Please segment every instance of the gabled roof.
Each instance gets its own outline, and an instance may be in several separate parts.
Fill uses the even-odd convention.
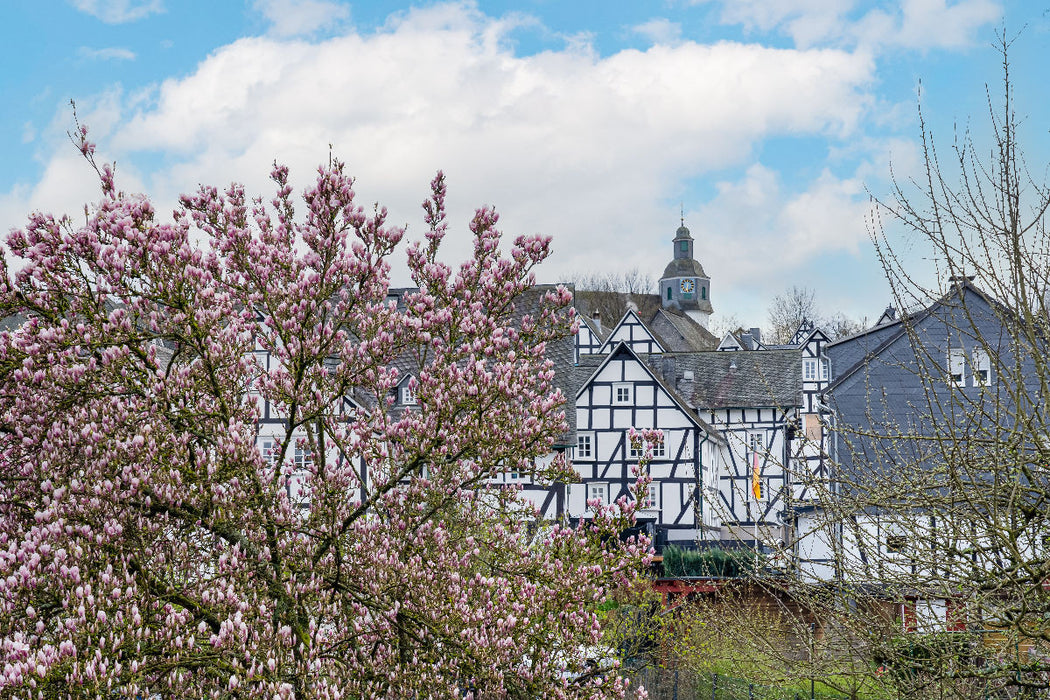
[[[608,337],[609,331],[608,329],[599,329],[596,325],[593,319],[578,313],[577,316],[581,323],[581,331],[584,326],[596,337],[603,342]]]
[[[733,332],[727,331],[720,342],[716,349],[720,351],[741,350],[745,349],[741,345],[740,341]]]
[[[591,319],[594,311],[600,311],[602,325],[605,330],[603,337],[607,337],[608,330],[623,314],[625,310],[632,308],[637,309],[640,317],[649,318],[661,307],[661,301],[658,294],[620,292],[612,291],[602,291],[574,289],[574,304],[579,316]]]
[[[663,347],[651,330],[648,325],[643,322],[636,311],[628,309],[620,320],[612,329],[600,348],[600,352],[604,353],[614,346],[616,342],[621,342],[623,339],[616,339],[615,336],[623,327],[629,323],[640,326],[657,346],[661,351],[665,351]]]
[[[727,331],[722,340],[716,349],[724,351],[731,350],[742,350],[749,351],[767,349],[770,347],[762,343],[759,329],[753,328],[746,330],[741,326],[734,330]],[[793,346],[775,346],[778,347],[795,347]]]
[[[718,340],[710,331],[685,314],[677,311],[666,309],[658,309],[653,316],[649,325],[650,331],[660,340],[660,345],[667,350],[676,352],[708,350],[714,348]]]
[[[819,339],[821,338],[826,342],[830,342],[830,338],[820,328],[814,327],[801,341],[798,345],[799,348],[803,348],[815,339]]]
[[[594,380],[609,363],[626,357],[643,368],[647,375],[663,389],[675,404],[688,418],[695,425],[707,433],[709,437],[720,443],[724,443],[725,439],[716,429],[698,417],[689,405],[684,401],[682,396],[661,377],[653,371],[640,355],[632,350],[629,345],[621,341],[616,344],[612,351],[604,355],[593,355],[581,356],[580,373],[587,376],[580,384],[576,396],[577,401],[590,383]]]
[[[1000,302],[985,293],[968,278],[953,282],[949,290],[925,308],[837,340],[830,344],[829,348],[841,347],[848,343],[860,340],[866,336],[874,336],[878,343],[875,347],[863,354],[860,359],[849,367],[836,372],[835,378],[824,391],[829,392],[840,386],[857,372],[871,360],[881,354],[907,334],[909,328],[914,328],[928,319],[938,317],[940,309],[951,306],[954,302],[956,308],[962,308],[965,303],[964,299],[966,294],[974,294],[982,301],[1007,318],[1013,318],[1015,314]],[[879,320],[887,319],[890,315],[885,312]]]

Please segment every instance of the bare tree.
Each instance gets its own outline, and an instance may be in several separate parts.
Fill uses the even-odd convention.
[[[589,317],[596,313],[600,316],[602,323],[608,326],[617,322],[630,307],[638,311],[647,319],[661,306],[652,276],[633,268],[625,272],[593,272],[574,275],[577,309]]]
[[[878,201],[871,230],[898,308],[916,310],[831,350],[835,381],[826,397],[833,434],[834,479],[813,485],[815,513],[799,531],[807,551],[823,550],[822,564],[803,564],[801,574],[836,591],[842,609],[869,610],[879,603],[895,624],[895,633],[871,638],[872,660],[881,664],[898,690],[906,696],[961,697],[1045,694],[1050,687],[1050,435],[1045,407],[1050,388],[1046,295],[1050,285],[1050,232],[1047,227],[1050,188],[1032,175],[1022,154],[1007,57],[1012,39],[998,36],[1004,74],[1001,98],[988,97],[991,131],[986,151],[968,127],[958,131],[944,158],[919,107],[923,169],[919,177],[896,181],[891,198]],[[919,248],[937,264],[937,280],[929,283],[911,265]],[[907,235],[907,256],[897,241]]]
[[[819,317],[815,291],[808,287],[800,287],[794,285],[783,293],[773,298],[768,310],[768,317],[769,327],[767,337],[768,341],[775,344],[789,343],[801,323],[805,320],[816,322]]]
[[[817,323],[830,339],[835,340],[849,336],[861,331],[870,325],[866,316],[859,318],[852,318],[841,312],[836,312]]]
[[[815,477],[800,469],[791,474],[800,495],[784,516],[792,521],[791,541],[763,543],[775,549],[772,559],[791,562],[777,571],[760,569],[752,584],[791,604],[759,616],[732,602],[702,616],[703,663],[719,658],[755,678],[793,687],[812,678],[853,697],[891,690],[907,698],[1046,697],[1050,688],[1050,418],[1045,407],[1050,396],[1050,325],[1046,299],[1050,286],[1050,186],[1033,176],[1022,153],[1007,57],[1011,39],[999,35],[1004,80],[1000,98],[989,95],[990,136],[987,147],[969,128],[959,131],[947,151],[940,152],[920,107],[920,133],[924,167],[918,178],[896,179],[890,198],[878,200],[870,228],[900,316],[862,332],[844,323],[832,331],[847,338],[829,349],[833,381],[820,402],[825,428],[797,430],[789,454],[820,446],[834,464],[830,475]],[[769,312],[774,338],[784,340],[802,317],[816,318],[813,292],[795,287],[776,299]],[[922,258],[936,262],[936,279],[926,280],[911,262]],[[722,654],[711,624],[721,625],[734,642]]]

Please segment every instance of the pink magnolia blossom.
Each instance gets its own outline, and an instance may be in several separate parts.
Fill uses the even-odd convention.
[[[622,696],[626,684],[615,672],[589,673],[587,651],[603,641],[597,605],[634,580],[649,550],[646,541],[621,543],[616,535],[632,521],[633,501],[604,506],[585,525],[541,524],[519,489],[493,486],[503,471],[516,470],[544,483],[569,477],[567,460],[542,461],[565,430],[564,402],[545,351],[575,328],[567,291],[553,288],[528,305],[533,270],[550,252],[549,238],[521,237],[504,256],[493,210],[479,209],[471,223],[475,255],[455,268],[438,256],[446,228],[444,176],[437,175],[425,207],[426,239],[407,246],[415,290],[395,304],[388,301],[390,258],[404,235],[380,208],[367,212],[355,202],[352,179],[335,160],[297,200],[284,167],[272,170],[277,193],[268,202],[249,198],[240,185],[186,194],[169,222],[161,219],[146,196],[119,192],[110,166],[97,167],[103,194],[82,226],[38,212],[6,241],[18,272],[4,271],[0,299],[4,317],[22,319],[0,333],[0,692],[19,696],[64,695],[305,698],[514,696],[556,698]],[[408,368],[416,406],[395,411],[388,399]],[[268,452],[260,444],[264,417],[280,418]],[[81,129],[79,147],[92,166],[94,149]]]

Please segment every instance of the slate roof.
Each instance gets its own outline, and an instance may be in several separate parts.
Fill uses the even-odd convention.
[[[660,279],[670,278],[687,277],[696,277],[709,279],[701,264],[696,260],[692,258],[680,258],[672,260],[666,267]]]
[[[802,359],[798,349],[758,350],[747,352],[718,352],[682,353],[674,356],[677,391],[693,406],[705,409],[736,408],[764,406],[793,407],[802,404]],[[684,380],[684,374],[688,371],[693,372],[693,380]]]
[[[563,447],[575,445],[576,416],[575,405],[575,397],[580,386],[574,366],[575,346],[575,338],[569,335],[556,341],[549,342],[546,347],[546,357],[553,362],[554,375],[553,387],[560,389],[565,397],[564,412],[568,430],[557,439],[556,446]],[[549,291],[556,289],[559,285],[552,284],[534,285],[514,301],[514,317],[519,320],[526,315],[534,315],[539,313],[543,296]],[[391,365],[399,370],[401,376],[416,375],[420,369],[411,353],[405,353],[396,359]],[[396,299],[399,309],[404,309],[404,296],[418,290],[409,288],[390,289],[388,299]],[[375,406],[375,398],[366,396],[359,391],[355,391],[352,399],[366,406]],[[390,409],[394,415],[405,409],[396,402]],[[564,285],[572,291],[572,285]]]
[[[582,314],[581,314],[577,308],[577,314],[582,324],[585,324],[596,337],[602,341],[606,340],[612,329],[612,327],[606,327],[598,328],[593,319]]]
[[[574,295],[575,306],[579,315],[595,331],[592,315],[595,309],[601,311],[602,330],[598,335],[605,341],[614,326],[622,319],[627,310],[633,306],[638,316],[663,347],[676,352],[708,350],[717,347],[719,339],[678,308],[664,309],[659,294],[641,294],[605,291],[577,290]],[[711,311],[710,302],[705,300],[696,304],[702,310]]]
[[[914,328],[928,318],[940,316],[951,317],[953,308],[964,309],[966,305],[965,294],[973,294],[1000,314],[1004,322],[1014,318],[1014,312],[976,286],[970,278],[953,282],[947,292],[924,308],[899,316],[886,312],[878,319],[884,322],[837,340],[828,345],[826,351],[832,363],[833,379],[826,392],[830,393],[856,372],[868,361],[880,354],[907,333],[909,328]]]
[[[591,319],[593,312],[599,309],[604,332],[603,340],[615,325],[623,316],[628,308],[633,305],[640,319],[651,318],[654,313],[661,308],[661,301],[658,294],[639,294],[608,291],[576,290],[574,294],[574,301],[578,314],[587,319]]]
[[[709,331],[687,315],[670,310],[658,309],[650,322],[648,326],[663,347],[675,352],[710,350],[715,348],[718,344],[718,338]]]
[[[668,355],[641,355],[635,352],[625,343],[621,341],[610,353],[602,355],[581,355],[580,364],[575,369],[579,382],[578,386],[580,391],[606,361],[610,361],[620,354],[626,354],[640,362],[650,373],[659,385],[664,388],[672,399],[678,404],[679,408],[711,438],[717,442],[724,443],[725,439],[718,430],[700,418],[680,393],[676,391],[662,371],[660,367],[654,367],[654,363],[658,363]]]

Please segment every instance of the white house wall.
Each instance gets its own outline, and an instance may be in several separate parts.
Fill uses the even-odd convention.
[[[830,461],[828,457],[830,435],[827,424],[827,418],[820,400],[820,394],[830,383],[830,364],[823,351],[830,341],[822,331],[814,330],[801,346],[802,362],[802,406],[800,411],[797,440],[793,465],[798,471],[792,480],[793,488],[793,500],[797,503],[808,503],[815,499],[810,487],[814,483],[827,481]]]
[[[717,487],[718,495],[716,510],[727,525],[756,525],[778,527],[782,525],[786,503],[785,488],[788,483],[788,474],[784,467],[785,453],[786,414],[782,409],[768,407],[764,408],[732,408],[701,412],[701,417],[721,433],[726,441]],[[751,434],[762,435],[763,447],[759,454],[759,469],[762,497],[758,502],[752,495],[752,476],[753,466],[750,445]]]
[[[603,353],[611,352],[620,342],[624,343],[636,353],[643,354],[664,353],[664,349],[635,312],[629,310],[613,329],[600,350]]]
[[[573,463],[582,483],[571,485],[567,500],[567,514],[571,517],[587,517],[587,498],[589,486],[605,484],[609,501],[624,496],[633,498],[629,490],[637,478],[632,472],[639,462],[639,456],[631,454],[629,429],[658,428],[664,432],[664,447],[654,455],[648,469],[659,497],[655,508],[647,509],[640,515],[655,518],[655,525],[663,529],[669,541],[694,540],[697,536],[698,493],[701,450],[701,429],[697,423],[655,378],[641,360],[623,346],[619,346],[583,387],[576,400],[577,436],[591,445],[591,454],[587,455],[577,448]],[[619,403],[626,396],[631,397],[629,402]]]

